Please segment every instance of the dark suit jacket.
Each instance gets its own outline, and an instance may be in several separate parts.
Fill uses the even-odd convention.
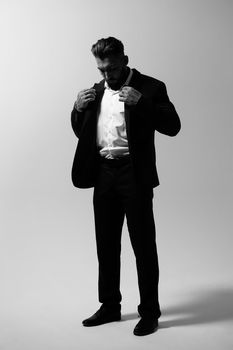
[[[129,85],[141,92],[142,96],[135,106],[129,106],[125,104],[125,118],[129,149],[136,178],[139,184],[148,187],[154,187],[159,185],[159,181],[156,166],[156,156],[154,142],[154,134],[155,130],[165,135],[174,136],[179,132],[181,126],[179,117],[167,94],[166,87],[163,82],[140,73],[135,69],[133,69],[133,75]],[[74,108],[71,114],[71,121],[74,132],[79,139],[73,163],[72,172],[72,181],[75,186],[81,188],[89,188],[95,185],[99,162],[98,152],[96,140],[97,134],[97,113],[104,91],[104,79],[101,82],[93,86],[96,90],[96,99],[89,104],[85,111],[79,112]]]

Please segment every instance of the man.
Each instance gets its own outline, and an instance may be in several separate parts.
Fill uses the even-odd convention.
[[[71,120],[73,129],[79,140],[72,168],[72,179],[74,186],[81,188],[94,187],[94,194],[93,198],[99,274],[98,284],[99,300],[102,305],[96,313],[83,321],[83,326],[94,326],[121,319],[120,266],[121,232],[125,215],[128,229],[136,260],[140,298],[138,312],[141,317],[134,330],[134,335],[146,335],[155,331],[158,326],[158,320],[161,314],[158,296],[159,269],[155,235],[155,227],[153,213],[153,190],[159,183],[156,167],[156,159],[154,143],[154,130],[173,137],[180,131],[180,121],[175,109],[168,97],[164,83],[154,78],[143,75],[136,70],[128,67],[128,58],[124,53],[124,47],[122,42],[112,37],[100,39],[92,47],[92,52],[96,60],[97,67],[103,77],[102,81],[91,88],[79,91],[72,113]]]

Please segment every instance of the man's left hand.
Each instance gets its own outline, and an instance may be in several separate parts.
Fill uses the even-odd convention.
[[[126,103],[126,104],[131,106],[136,105],[142,95],[140,92],[133,88],[128,86],[124,86],[126,87],[123,87],[119,94],[119,101]]]

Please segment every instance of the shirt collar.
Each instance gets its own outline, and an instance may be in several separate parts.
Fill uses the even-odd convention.
[[[116,90],[112,90],[108,85],[106,81],[105,80],[104,86],[105,88],[114,92],[114,93],[118,93],[123,87],[128,85],[131,79],[133,74],[133,70],[130,68],[129,74],[125,82],[120,88],[121,89]]]

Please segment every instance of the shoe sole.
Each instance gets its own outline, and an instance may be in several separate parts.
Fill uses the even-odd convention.
[[[85,324],[85,323],[86,322],[82,323],[84,327],[92,327],[97,326],[108,323],[114,322],[121,321],[121,315],[120,317],[116,317],[111,319],[109,319],[104,322],[93,323],[91,324],[92,323],[88,324],[89,323]]]
[[[155,333],[158,329],[160,327],[156,327],[156,328],[150,331],[144,332],[138,332],[134,330],[133,333],[134,335],[139,336],[143,336]]]

